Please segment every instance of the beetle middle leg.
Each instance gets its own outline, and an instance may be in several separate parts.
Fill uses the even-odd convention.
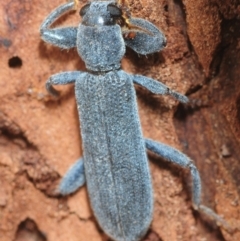
[[[133,78],[133,82],[144,87],[150,91],[155,94],[170,95],[174,97],[176,99],[183,103],[187,103],[189,101],[187,97],[186,96],[179,93],[171,90],[170,88],[163,84],[162,83],[150,78],[144,76],[138,75],[132,75],[131,77]]]
[[[230,228],[228,223],[211,209],[201,204],[201,181],[199,173],[196,167],[192,162],[189,157],[188,157],[179,151],[167,145],[160,143],[154,141],[149,139],[145,139],[145,145],[147,149],[156,154],[171,162],[180,166],[183,168],[187,168],[190,171],[192,179],[192,201],[194,209],[198,210],[204,213],[211,218],[215,220],[217,224],[223,227],[227,230],[231,229]]]
[[[75,192],[76,191],[85,184],[85,178],[84,167],[83,158],[79,158],[69,169],[60,182],[56,190],[55,189],[56,194],[64,195],[68,195]]]
[[[47,80],[46,84],[46,88],[49,93],[54,96],[58,96],[59,94],[59,93],[55,88],[54,90],[53,85],[63,85],[73,83],[75,82],[77,78],[82,78],[80,77],[85,76],[86,73],[79,71],[67,71],[69,72],[64,72],[53,75]]]

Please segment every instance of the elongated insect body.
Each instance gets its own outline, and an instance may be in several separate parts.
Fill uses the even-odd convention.
[[[144,138],[141,131],[137,108],[134,83],[140,85],[155,94],[170,95],[184,103],[189,102],[187,97],[171,90],[160,82],[144,76],[128,74],[121,69],[120,62],[125,53],[125,45],[140,54],[146,54],[159,51],[165,46],[166,40],[163,34],[151,23],[142,19],[128,17],[114,1],[92,1],[79,11],[83,21],[78,27],[50,28],[51,24],[62,15],[74,7],[74,2],[64,4],[55,9],[44,21],[40,29],[42,40],[64,49],[76,47],[79,54],[86,64],[87,72],[79,71],[63,72],[51,76],[46,84],[47,90],[54,95],[58,94],[53,85],[75,83],[75,93],[80,121],[83,144],[83,156],[65,174],[56,190],[57,194],[66,195],[74,192],[86,182],[92,208],[98,222],[105,232],[116,241],[139,241],[145,234],[151,222],[153,213],[153,199],[151,181],[146,154],[146,149],[184,168],[188,168],[191,174],[193,183],[192,198],[194,207],[212,217],[218,222],[225,226],[225,221],[210,209],[202,205],[200,200],[201,190],[200,176],[197,169],[188,157],[172,147]]]
[[[75,90],[80,118],[84,153],[84,163],[87,186],[92,208],[100,225],[105,232],[118,241],[137,240],[147,231],[152,218],[152,190],[150,177],[146,154],[145,145],[142,135],[138,116],[135,96],[135,92],[132,81],[127,74],[120,70],[101,75],[87,74],[83,80],[76,80],[75,85]]]

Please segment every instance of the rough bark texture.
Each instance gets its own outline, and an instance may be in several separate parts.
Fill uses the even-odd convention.
[[[63,1],[8,0],[0,2],[0,67],[0,241],[49,241],[84,240],[93,241],[108,240],[96,223],[90,208],[85,187],[69,198],[51,198],[47,194],[55,182],[65,173],[68,168],[82,153],[78,119],[74,95],[72,86],[59,87],[62,94],[60,99],[56,100],[47,97],[44,85],[50,75],[62,71],[86,68],[75,50],[64,51],[41,42],[39,35],[39,27],[44,18]],[[139,110],[144,136],[174,146],[190,156],[196,164],[201,174],[203,186],[203,203],[213,208],[234,226],[239,225],[240,215],[239,199],[240,191],[240,146],[240,8],[238,0],[225,1],[217,0],[158,0],[130,0],[132,15],[147,19],[163,30],[168,40],[168,45],[162,52],[145,57],[128,50],[123,61],[123,69],[129,72],[141,74],[160,80],[175,90],[188,95],[192,103],[187,106],[180,105],[170,97],[155,96],[143,89],[137,88]],[[149,232],[145,240],[157,241],[204,241],[240,241],[240,232],[229,234],[201,215],[193,211],[191,206],[190,183],[187,172],[168,164],[159,158],[149,155],[154,188],[155,208],[153,221]],[[77,24],[80,16],[74,12],[58,21],[62,24]]]

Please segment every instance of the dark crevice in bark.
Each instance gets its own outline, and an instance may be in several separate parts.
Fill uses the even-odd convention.
[[[18,125],[8,118],[8,116],[4,114],[4,113],[0,111],[0,135],[2,135],[14,143],[18,145],[23,149],[27,148],[32,150],[37,151],[37,148],[31,143],[29,141],[26,137],[24,133]],[[20,142],[19,142],[15,140],[20,140]]]
[[[210,65],[210,73],[209,77],[207,81],[208,83],[214,78],[219,75],[220,70],[224,55],[227,50],[231,45],[231,43],[234,37],[234,34],[229,31],[231,27],[232,28],[236,28],[236,23],[240,20],[233,19],[229,20],[225,19],[224,18],[222,15],[221,30],[221,41],[214,52],[212,61]]]
[[[1,113],[0,120],[0,136],[2,140],[0,145],[8,146],[11,153],[12,159],[16,156],[15,160],[17,160],[20,168],[18,174],[15,176],[22,175],[26,175],[27,180],[31,182],[36,188],[46,193],[46,195],[51,196],[51,192],[53,192],[54,186],[59,178],[59,174],[50,167],[46,162],[45,158],[39,153],[38,148],[31,143],[26,137],[19,126],[12,122],[8,117]]]
[[[32,240],[39,241],[47,241],[47,237],[46,236],[38,227],[34,220],[27,218],[19,224],[15,237],[14,241],[23,241],[21,240],[30,241],[34,241]]]
[[[14,141],[16,140],[20,140],[22,141],[22,145],[20,147],[24,148],[23,147],[23,145],[25,146],[24,149],[27,148],[27,149],[31,149],[37,151],[37,148],[28,141],[28,140],[22,132],[18,133],[11,132],[13,131],[6,126],[0,128],[1,134],[2,135],[6,137],[6,138],[10,140],[14,143],[18,145],[18,142]]]
[[[197,92],[202,89],[202,85],[197,85],[187,91],[186,94],[188,96]]]

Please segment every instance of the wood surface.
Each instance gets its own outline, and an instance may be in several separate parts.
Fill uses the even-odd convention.
[[[75,194],[66,198],[56,198],[48,196],[54,185],[70,166],[81,154],[81,139],[73,86],[58,87],[61,92],[61,96],[58,100],[48,97],[44,84],[50,75],[63,71],[76,70],[85,70],[84,64],[78,55],[76,49],[64,51],[45,43],[40,39],[39,26],[50,11],[65,1],[57,0],[49,1],[25,0],[6,0],[0,2],[0,163],[0,241],[105,241],[110,240],[97,225],[90,207],[85,187]],[[140,117],[144,136],[170,145],[182,151],[193,159],[201,174],[203,187],[202,199],[204,203],[221,215],[235,228],[240,225],[240,85],[240,5],[238,0],[225,1],[217,0],[130,0],[129,4],[133,16],[149,20],[164,32],[168,41],[167,46],[163,51],[147,56],[140,56],[128,49],[122,64],[124,70],[130,73],[141,74],[161,81],[176,91],[186,94],[191,100],[189,105],[183,106],[170,97],[155,96],[142,88],[136,87]],[[217,227],[215,223],[193,210],[191,206],[191,198],[189,173],[176,167],[153,155],[149,155],[154,191],[155,208],[153,222],[144,241],[240,241],[240,232],[229,233]],[[77,11],[62,17],[57,24],[66,25],[77,25],[81,19]]]

